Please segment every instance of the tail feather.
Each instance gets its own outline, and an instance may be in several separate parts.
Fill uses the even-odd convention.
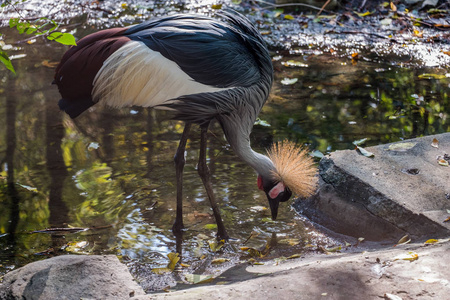
[[[113,53],[130,40],[121,34],[127,29],[121,28],[113,28],[94,33],[85,37],[78,42],[78,45],[71,48],[66,52],[56,70],[54,81],[57,85],[62,98],[59,103],[60,108],[74,118],[94,104],[92,97],[93,82],[97,73],[102,66],[104,61]]]

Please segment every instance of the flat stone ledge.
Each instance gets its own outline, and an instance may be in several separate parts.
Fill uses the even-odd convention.
[[[294,205],[298,211],[314,221],[336,232],[374,240],[395,240],[407,233],[414,238],[446,237],[450,235],[450,222],[443,222],[449,215],[447,211],[450,207],[450,167],[440,166],[435,157],[450,153],[450,132],[437,135],[413,139],[395,143],[365,148],[374,154],[373,158],[366,157],[353,150],[337,151],[323,158],[319,164],[320,186],[317,194],[306,201],[298,199]],[[430,146],[435,138],[439,141],[439,148]],[[408,143],[409,147],[394,148],[404,143]]]

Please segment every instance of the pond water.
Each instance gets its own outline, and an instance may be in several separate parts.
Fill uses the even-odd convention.
[[[168,253],[177,251],[176,240],[171,231],[175,215],[176,186],[173,159],[183,127],[182,122],[170,120],[170,114],[149,109],[137,108],[117,110],[95,107],[73,120],[61,113],[57,106],[59,95],[55,86],[51,85],[55,66],[67,47],[39,40],[32,45],[21,44],[19,52],[27,56],[13,61],[18,75],[2,70],[0,80],[0,276],[29,262],[60,254],[116,254],[123,260],[148,291],[176,285],[174,276],[154,274],[151,269],[166,266]],[[298,47],[285,52],[272,49],[276,74],[271,96],[254,128],[251,138],[254,149],[263,153],[272,142],[287,138],[324,154],[337,150],[352,149],[352,141],[368,138],[364,147],[450,131],[449,104],[450,79],[445,69],[413,66],[403,67],[397,63],[383,62],[368,55],[359,60],[316,48]],[[215,235],[214,221],[205,192],[196,170],[200,130],[193,130],[188,142],[184,190],[184,222],[187,227],[182,246],[184,273],[216,274],[250,257],[240,246],[272,250],[261,261],[334,246],[350,239],[329,236],[298,215],[286,204],[281,206],[278,219],[271,222],[266,197],[256,186],[256,175],[250,167],[238,160],[227,144],[218,124],[212,124],[209,135],[208,160],[213,178],[213,184],[225,224],[232,239],[224,248],[214,252],[211,245]],[[213,258],[229,259],[220,266],[210,264]],[[81,37],[90,30],[82,30],[74,35]]]

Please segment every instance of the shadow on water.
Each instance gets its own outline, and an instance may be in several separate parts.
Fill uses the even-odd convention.
[[[233,241],[218,251],[212,251],[215,232],[214,222],[204,190],[196,170],[200,131],[195,128],[188,142],[185,171],[184,221],[187,228],[183,238],[182,262],[187,265],[175,277],[171,274],[155,274],[151,269],[167,266],[167,253],[180,251],[171,229],[175,214],[175,174],[173,159],[183,127],[181,122],[171,121],[169,113],[140,108],[116,110],[96,106],[73,121],[57,110],[59,96],[56,87],[50,86],[54,71],[51,63],[58,61],[66,49],[61,46],[40,41],[31,47],[23,46],[24,58],[14,61],[18,76],[2,72],[0,86],[0,144],[1,171],[0,177],[0,248],[5,249],[0,256],[0,275],[36,259],[66,253],[115,254],[127,263],[132,273],[148,291],[176,285],[177,279],[186,282],[180,274],[217,274],[249,258],[248,253],[238,248],[243,246],[259,249],[270,249],[263,261],[310,251],[343,242],[338,238],[329,237],[300,217],[286,205],[282,206],[277,221],[271,221],[264,194],[257,189],[254,171],[237,159],[224,140],[219,124],[211,125],[208,159],[213,177],[213,183],[226,226]],[[275,82],[270,100],[264,108],[251,137],[253,147],[261,152],[273,142],[287,138],[325,153],[341,149],[351,149],[353,140],[369,138],[365,145],[375,145],[425,135],[450,131],[449,78],[427,79],[418,76],[424,73],[443,73],[443,69],[421,68],[406,68],[366,60],[354,61],[324,53],[317,55],[307,49],[301,49],[293,54],[274,53]],[[84,228],[88,230],[34,232],[47,228]],[[298,78],[295,83],[286,86],[281,83],[284,78]],[[289,59],[302,63],[291,67],[284,66]],[[226,258],[221,265],[212,264],[214,258]]]

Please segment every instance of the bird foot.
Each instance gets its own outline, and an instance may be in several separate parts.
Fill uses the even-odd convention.
[[[222,231],[218,231],[216,236],[218,241],[222,240],[226,240],[224,241],[228,242],[230,238],[226,231],[224,230]]]

